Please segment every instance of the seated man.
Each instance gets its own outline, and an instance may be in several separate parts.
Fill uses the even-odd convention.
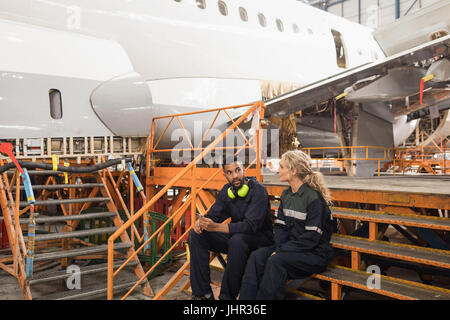
[[[224,175],[228,182],[220,191],[215,202],[208,213],[196,221],[188,239],[190,254],[190,276],[193,299],[214,299],[210,285],[209,251],[229,254],[223,278],[219,299],[227,300],[236,299],[241,285],[241,279],[244,273],[249,254],[255,249],[273,244],[273,233],[268,194],[264,186],[254,178],[245,176],[243,164],[236,157],[224,162],[223,169]],[[232,221],[228,224],[221,223],[230,217]]]

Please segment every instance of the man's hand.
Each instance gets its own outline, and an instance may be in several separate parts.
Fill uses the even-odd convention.
[[[214,231],[214,226],[216,223],[209,218],[204,217],[200,217],[198,220],[200,227],[203,230],[210,231]]]
[[[193,228],[194,232],[198,233],[196,234],[201,234],[203,230],[200,224],[200,219],[201,221],[202,217],[197,220],[196,221],[194,224]]]
[[[229,233],[228,224],[218,223],[215,222],[209,218],[204,217],[200,217],[196,222],[196,224],[199,223],[199,229],[211,232]],[[195,225],[194,230],[196,233],[195,229]]]

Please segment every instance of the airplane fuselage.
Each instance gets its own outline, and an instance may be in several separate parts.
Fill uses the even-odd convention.
[[[0,89],[0,106],[4,114],[0,124],[2,138],[25,138],[59,136],[126,135],[148,135],[151,117],[222,106],[243,104],[260,99],[268,93],[275,94],[319,80],[353,67],[381,59],[384,55],[371,35],[370,29],[293,0],[275,1],[264,0],[206,1],[197,0],[169,1],[145,0],[86,1],[78,0],[20,0],[10,1],[2,0],[0,4],[0,39],[2,50],[0,64],[0,78],[7,89]],[[51,113],[49,90],[59,90],[62,104],[62,117],[55,119]],[[336,33],[340,36],[340,54],[336,48]],[[345,66],[337,60],[339,53],[344,59]]]

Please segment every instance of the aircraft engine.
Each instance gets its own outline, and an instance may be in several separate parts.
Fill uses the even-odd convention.
[[[122,136],[145,136],[149,134],[151,125],[152,118],[156,116],[155,110],[152,106],[152,97],[148,86],[145,81],[139,74],[132,72],[114,78],[104,82],[95,89],[91,96],[91,105],[95,112],[101,120],[115,135]]]

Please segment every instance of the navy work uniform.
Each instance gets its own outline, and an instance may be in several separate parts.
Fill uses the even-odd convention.
[[[205,216],[217,223],[220,223],[231,217],[229,225],[229,234],[203,231],[200,235],[191,230],[188,240],[190,252],[190,275],[192,294],[196,296],[206,295],[212,293],[210,285],[209,251],[228,253],[227,263],[222,281],[221,290],[219,298],[225,300],[237,298],[248,257],[252,251],[258,248],[273,245],[273,229],[271,220],[270,205],[266,188],[254,178],[249,177],[248,181],[249,191],[245,197],[236,196],[233,200],[226,193],[231,184],[226,184],[219,193],[216,201]]]
[[[261,248],[253,252],[250,256],[242,283],[240,299],[245,300],[269,300],[284,299],[285,294],[286,280],[304,278],[316,273],[323,272],[333,257],[333,250],[330,244],[330,240],[334,227],[330,210],[320,193],[311,188],[308,184],[304,183],[294,194],[290,187],[282,192],[280,204],[274,226],[275,246]]]

